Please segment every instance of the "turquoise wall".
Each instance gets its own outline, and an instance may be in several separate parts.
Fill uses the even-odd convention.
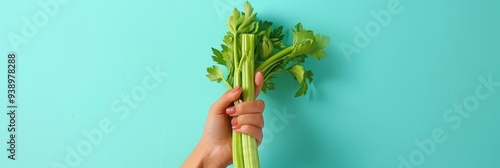
[[[293,98],[296,86],[289,74],[279,76],[277,90],[260,96],[266,102],[264,140],[260,148],[261,167],[410,168],[441,168],[500,167],[500,65],[499,45],[500,33],[500,1],[477,1],[371,0],[331,1],[323,0],[291,1],[279,0],[273,1],[253,0],[252,3],[260,19],[266,19],[289,28],[300,21],[306,27],[331,37],[331,44],[326,50],[329,56],[321,61],[308,59],[305,66],[316,74],[308,94],[299,98]],[[0,4],[0,30],[1,82],[0,149],[0,167],[15,168],[48,167],[52,168],[75,167],[103,168],[108,167],[178,167],[189,154],[200,138],[208,108],[225,90],[225,85],[209,82],[205,76],[207,67],[213,64],[210,47],[218,47],[226,30],[225,21],[232,7],[242,8],[243,0],[171,1],[148,0],[114,1],[41,0],[31,1],[3,0]],[[10,118],[7,114],[7,56],[11,52],[17,56],[16,87],[16,161],[9,159],[8,143],[10,134],[7,130]]]

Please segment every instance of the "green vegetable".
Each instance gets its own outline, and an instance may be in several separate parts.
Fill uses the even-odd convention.
[[[293,30],[293,44],[287,47],[282,41],[284,37],[283,33],[283,25],[276,28],[272,28],[272,22],[266,21],[257,21],[256,16],[250,3],[246,1],[243,12],[234,9],[227,23],[228,31],[223,40],[220,50],[212,48],[213,53],[212,58],[216,63],[226,67],[228,74],[225,78],[218,65],[207,68],[207,76],[211,81],[224,82],[229,90],[237,86],[241,86],[243,90],[241,99],[234,104],[244,101],[255,99],[254,90],[254,74],[258,71],[262,71],[264,75],[264,84],[262,91],[274,90],[275,86],[273,80],[276,74],[287,72],[293,75],[299,85],[299,89],[295,94],[296,97],[306,94],[307,86],[312,80],[313,73],[302,66],[308,56],[312,56],[318,60],[326,56],[324,49],[329,44],[329,37],[313,33],[313,31],[304,29],[299,22]],[[233,163],[236,168],[248,168],[259,167],[259,161],[256,140],[247,134],[243,134],[233,131],[232,145],[233,155]]]

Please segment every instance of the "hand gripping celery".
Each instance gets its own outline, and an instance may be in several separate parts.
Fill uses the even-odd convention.
[[[234,9],[227,23],[228,32],[224,37],[221,49],[212,48],[213,53],[212,58],[216,63],[227,68],[227,76],[224,76],[220,68],[215,65],[207,68],[207,76],[211,81],[224,82],[229,90],[236,86],[241,86],[243,91],[241,99],[236,104],[242,101],[255,100],[254,89],[254,74],[259,71],[262,71],[264,75],[264,85],[261,91],[275,90],[275,85],[273,80],[277,74],[285,72],[292,74],[299,85],[299,88],[294,95],[297,97],[305,94],[307,90],[307,83],[310,83],[314,74],[302,66],[308,56],[312,56],[318,60],[326,56],[324,49],[329,44],[329,37],[319,34],[315,34],[310,30],[304,29],[299,22],[293,30],[293,44],[287,46],[282,42],[284,35],[282,34],[283,26],[272,28],[272,22],[256,20],[256,16],[250,3],[246,2],[244,5],[244,13]],[[233,164],[235,168],[256,168],[260,167],[256,140],[251,136],[232,131],[232,144]]]

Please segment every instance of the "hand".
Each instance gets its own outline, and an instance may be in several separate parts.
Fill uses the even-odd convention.
[[[199,143],[185,162],[182,167],[225,167],[232,163],[232,130],[250,135],[256,139],[258,145],[262,141],[263,135],[262,130],[264,123],[262,113],[265,106],[263,100],[257,100],[247,101],[230,107],[230,105],[240,97],[242,90],[239,86],[227,92],[217,101],[210,107],[202,137]],[[263,84],[263,76],[262,72],[258,72],[255,76],[255,98],[259,94]]]

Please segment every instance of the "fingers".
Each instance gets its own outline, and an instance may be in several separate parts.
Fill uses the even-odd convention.
[[[237,87],[231,90],[226,92],[223,96],[212,105],[210,109],[210,114],[222,114],[226,108],[227,107],[232,103],[238,99],[241,94],[242,90],[240,86],[237,86]],[[263,85],[264,80],[263,77],[263,73],[260,71],[256,73],[255,78],[255,97],[257,97],[261,90]],[[262,110],[252,108],[248,109],[252,112],[256,110],[257,112],[259,111],[263,111],[263,101],[262,104]],[[249,111],[247,110],[238,110],[238,108],[247,108],[245,107],[236,107],[235,111],[239,111],[244,112]],[[242,105],[245,106],[252,106],[250,105]]]
[[[238,132],[250,135],[251,136],[257,140],[257,145],[260,145],[261,142],[263,137],[263,133],[261,128],[256,127],[252,125],[244,125],[240,126],[236,125],[238,126],[233,126],[233,130],[237,132]]]
[[[232,106],[226,109],[226,113],[231,116],[238,116],[244,114],[262,113],[264,111],[265,105],[263,101],[261,100],[250,100],[252,101],[248,101],[240,103],[235,106]]]
[[[255,97],[259,97],[258,96],[263,86],[264,78],[263,73],[260,71],[258,71],[255,76]]]
[[[210,108],[209,114],[224,114],[226,110],[227,107],[232,103],[238,99],[242,91],[241,87],[237,86],[237,87],[233,89],[228,91],[217,100]]]
[[[264,125],[264,120],[262,114],[264,110],[265,106],[264,102],[261,100],[251,100],[253,101],[248,101],[240,103],[235,106],[230,107],[226,109],[226,113],[234,117],[231,121],[232,129],[235,131],[243,133],[248,134],[253,137],[257,140],[257,144],[260,144],[263,136],[262,129]]]
[[[262,114],[245,114],[237,117],[235,117],[231,120],[231,124],[234,125],[252,125],[254,126],[262,129],[264,125],[264,122]]]

